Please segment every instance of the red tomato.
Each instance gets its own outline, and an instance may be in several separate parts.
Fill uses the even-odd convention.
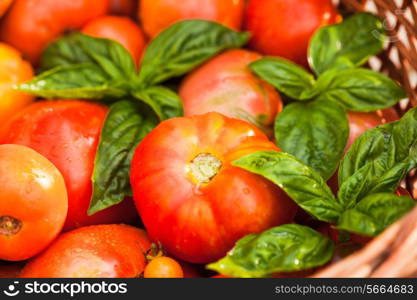
[[[133,17],[136,15],[137,5],[138,0],[110,0],[110,13],[112,14],[121,15],[125,15]]]
[[[64,277],[69,278],[90,277],[99,278],[103,277],[110,278],[122,278],[137,277],[143,272],[145,265],[145,254],[150,247],[150,242],[146,234],[143,230],[133,227],[125,225],[97,225],[77,229],[59,236],[47,250],[27,264],[22,271],[21,277],[40,278],[46,277],[59,278]]]
[[[204,19],[214,21],[222,24],[236,30],[240,30],[244,12],[245,0],[162,0],[141,0],[138,10],[138,15],[144,27],[146,34],[152,38],[171,25],[179,21],[187,19]]]
[[[88,23],[82,28],[82,32],[95,37],[111,39],[120,43],[127,49],[132,56],[136,64],[138,64],[146,44],[145,36],[140,27],[127,17],[113,16],[108,15],[94,19]]]
[[[9,11],[2,21],[0,28],[0,39],[15,47],[26,57],[33,63],[37,63],[43,49],[51,42],[57,38],[67,30],[80,28],[90,20],[106,13],[109,7],[109,0],[29,0],[15,0]]]
[[[183,101],[185,117],[210,112],[218,112],[230,117],[236,118],[248,121],[261,128],[265,128],[270,127],[273,123],[277,114],[282,110],[282,102],[280,96],[272,86],[254,76],[248,67],[250,63],[261,58],[259,54],[245,50],[230,50],[214,58],[187,76],[181,85],[180,90],[180,96]]]
[[[265,150],[278,151],[277,147],[268,140],[266,136],[255,127],[246,122],[226,117],[217,113],[210,113],[203,115],[170,119],[159,124],[137,147],[132,161],[131,178],[135,203],[150,236],[156,241],[160,241],[166,250],[176,257],[189,262],[200,263],[211,262],[224,256],[233,246],[236,241],[247,234],[260,232],[273,226],[291,222],[295,214],[296,206],[283,191],[264,178],[231,165],[235,159],[254,152]]]
[[[329,25],[337,22],[339,18],[336,9],[330,0],[249,0],[247,7],[246,20],[247,29],[252,35],[250,46],[257,51],[263,54],[283,57],[302,65],[307,66],[307,50],[310,39],[314,33],[319,27]]]
[[[172,258],[164,256],[160,256],[162,257],[157,257],[151,260],[145,268],[144,273],[144,278],[184,278],[184,273],[180,264]]]
[[[38,102],[28,106],[8,121],[0,135],[0,144],[10,143],[24,145],[36,150],[50,160],[61,172],[64,177],[67,188],[69,204],[68,216],[65,225],[65,230],[87,225],[110,223],[123,223],[131,222],[136,216],[134,206],[130,199],[90,216],[86,215],[92,193],[92,183],[91,179],[96,151],[102,125],[107,113],[107,107],[92,103],[73,100],[61,100],[59,101],[46,101]]]
[[[10,5],[12,4],[13,0],[4,0],[0,1],[0,17],[2,17],[6,12]]]
[[[40,154],[29,148],[17,145],[0,145],[0,259],[14,261],[27,259],[39,253],[60,233],[67,214],[68,204],[67,193],[64,180],[61,174],[53,164]]]

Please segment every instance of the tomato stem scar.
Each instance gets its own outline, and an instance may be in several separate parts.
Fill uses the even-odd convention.
[[[22,223],[20,220],[10,216],[0,216],[0,235],[11,236],[16,234],[20,231],[22,227]]]
[[[205,184],[210,182],[217,174],[222,166],[222,162],[218,158],[213,155],[209,153],[199,153],[189,164],[189,172],[195,181],[199,184]]]

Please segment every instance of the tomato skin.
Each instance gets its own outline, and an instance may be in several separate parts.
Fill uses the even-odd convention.
[[[164,256],[160,256],[162,257],[157,257],[151,260],[146,267],[144,271],[144,278],[184,278],[184,273],[180,264],[172,258]]]
[[[110,12],[111,14],[120,15],[124,15],[132,17],[134,17],[136,13],[137,9],[137,0],[110,0]]]
[[[2,17],[6,12],[10,6],[12,4],[13,0],[4,0],[0,1],[0,17]]]
[[[170,119],[159,124],[138,146],[133,157],[131,171],[131,181],[135,203],[149,234],[153,240],[161,242],[167,252],[182,260],[195,263],[207,263],[223,257],[239,238],[250,233],[257,233],[273,226],[291,222],[296,210],[295,204],[276,186],[262,177],[231,165],[232,160],[257,151],[278,151],[277,147],[258,129],[246,122],[226,117],[217,113],[209,113],[202,115]],[[211,158],[215,157],[222,165],[207,184],[192,177],[195,160],[203,154],[208,154]]]
[[[34,73],[32,66],[27,61],[23,60],[19,52],[12,47],[4,43],[0,43],[0,119],[3,123],[15,113],[34,100],[34,96],[26,94],[20,91],[15,90],[11,87],[15,84],[22,83],[29,80],[33,77]]]
[[[39,253],[60,233],[66,217],[68,208],[67,193],[64,180],[57,168],[43,156],[29,148],[17,145],[0,145],[0,259],[12,261],[25,260]]]
[[[110,278],[122,278],[137,277],[142,273],[145,266],[145,259],[144,254],[150,247],[150,242],[146,234],[143,230],[131,226],[123,225],[96,225],[80,228],[60,235],[48,249],[28,263],[22,270],[21,277],[38,278],[48,277],[57,278],[67,277],[72,278],[88,277],[95,278],[103,277]]]
[[[47,45],[62,34],[67,30],[80,28],[87,22],[92,19],[106,13],[109,8],[109,0],[80,0],[76,1],[58,0],[16,0],[11,7],[8,13],[3,19],[0,28],[0,39],[13,46],[23,53],[23,55],[36,65],[43,50]]]
[[[24,145],[38,151],[56,165],[63,175],[67,186],[69,205],[68,215],[65,225],[65,230],[87,225],[115,223],[128,223],[135,219],[136,215],[133,203],[129,198],[119,204],[99,212],[91,216],[86,215],[92,192],[92,184],[91,179],[98,142],[102,126],[108,110],[105,106],[93,103],[73,100],[60,100],[58,101],[45,101],[37,102],[27,107],[8,121],[0,134],[0,144],[10,143]]]
[[[83,33],[95,37],[111,39],[120,43],[127,49],[132,56],[136,64],[138,64],[146,44],[145,36],[140,27],[127,17],[115,16],[105,15],[92,20],[81,29]]]
[[[309,41],[315,31],[320,27],[336,23],[339,18],[336,9],[333,5],[331,0],[249,0],[247,5],[246,14],[246,28],[251,34],[250,47],[259,52],[266,55],[279,56],[291,60],[296,63],[304,66],[308,66],[307,59],[307,49]]]
[[[280,96],[273,87],[264,81],[259,79],[252,73],[248,67],[249,64],[261,58],[259,54],[245,50],[230,50],[212,59],[186,77],[180,88],[180,97],[183,101],[184,111],[185,116],[195,115],[215,111],[231,117],[249,121],[261,128],[270,127],[273,123],[277,114],[282,110],[283,105]]]
[[[240,29],[242,23],[244,12],[245,0],[184,0],[180,1],[174,0],[141,0],[138,10],[139,19],[141,20],[147,35],[152,38],[171,25],[179,21],[190,19],[202,19],[214,21],[236,30]]]

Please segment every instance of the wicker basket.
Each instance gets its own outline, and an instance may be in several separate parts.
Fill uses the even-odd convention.
[[[339,6],[342,12],[369,11],[378,15],[385,20],[384,24],[389,34],[389,42],[385,51],[376,58],[371,59],[369,66],[388,75],[399,82],[407,90],[409,98],[401,102],[397,107],[401,115],[409,108],[417,105],[417,0],[340,0]],[[413,211],[393,225],[361,250],[339,262],[315,274],[314,277],[410,277],[417,276],[417,206]],[[417,198],[417,174],[410,174],[406,181],[405,185],[414,198]]]

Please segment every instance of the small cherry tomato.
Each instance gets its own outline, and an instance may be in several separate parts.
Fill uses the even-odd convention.
[[[183,278],[184,276],[183,270],[180,264],[172,258],[164,256],[160,256],[162,257],[157,257],[151,260],[145,268],[144,273],[144,278]]]
[[[214,21],[222,24],[236,30],[240,29],[243,19],[245,0],[162,0],[141,0],[138,10],[138,17],[142,22],[146,34],[152,38],[171,25],[177,22],[188,19],[204,19]]]
[[[51,243],[61,230],[67,214],[68,204],[67,193],[63,177],[56,167],[42,155],[27,147],[16,145],[0,145],[0,259],[12,261],[24,260],[36,255]]]
[[[267,83],[253,75],[248,66],[252,62],[262,57],[259,54],[245,50],[230,50],[212,59],[186,77],[180,88],[180,96],[183,101],[185,117],[210,112],[218,112],[230,117],[241,119],[252,123],[258,127],[267,131],[273,123],[277,114],[282,110],[282,102],[280,97],[276,90]]]
[[[21,276],[26,277],[39,278],[48,277],[59,278],[63,277],[67,278],[94,277],[120,278],[137,277],[142,273],[145,267],[145,254],[150,247],[150,242],[146,234],[143,230],[131,226],[123,225],[96,225],[80,228],[63,234],[58,237],[47,250],[29,262],[22,271]]]
[[[146,44],[145,36],[140,27],[130,19],[126,17],[106,15],[93,19],[82,28],[82,33],[95,37],[111,39],[120,43],[127,49],[132,56],[136,64],[138,64]]]
[[[131,183],[137,208],[152,239],[161,242],[167,252],[180,259],[195,263],[208,263],[221,258],[231,249],[236,241],[247,234],[260,232],[274,226],[291,222],[295,214],[296,206],[281,189],[264,178],[232,165],[233,161],[245,155],[259,151],[279,151],[277,147],[256,127],[246,122],[226,117],[218,113],[208,113],[203,115],[170,119],[161,123],[143,139],[134,153],[131,170]]]

